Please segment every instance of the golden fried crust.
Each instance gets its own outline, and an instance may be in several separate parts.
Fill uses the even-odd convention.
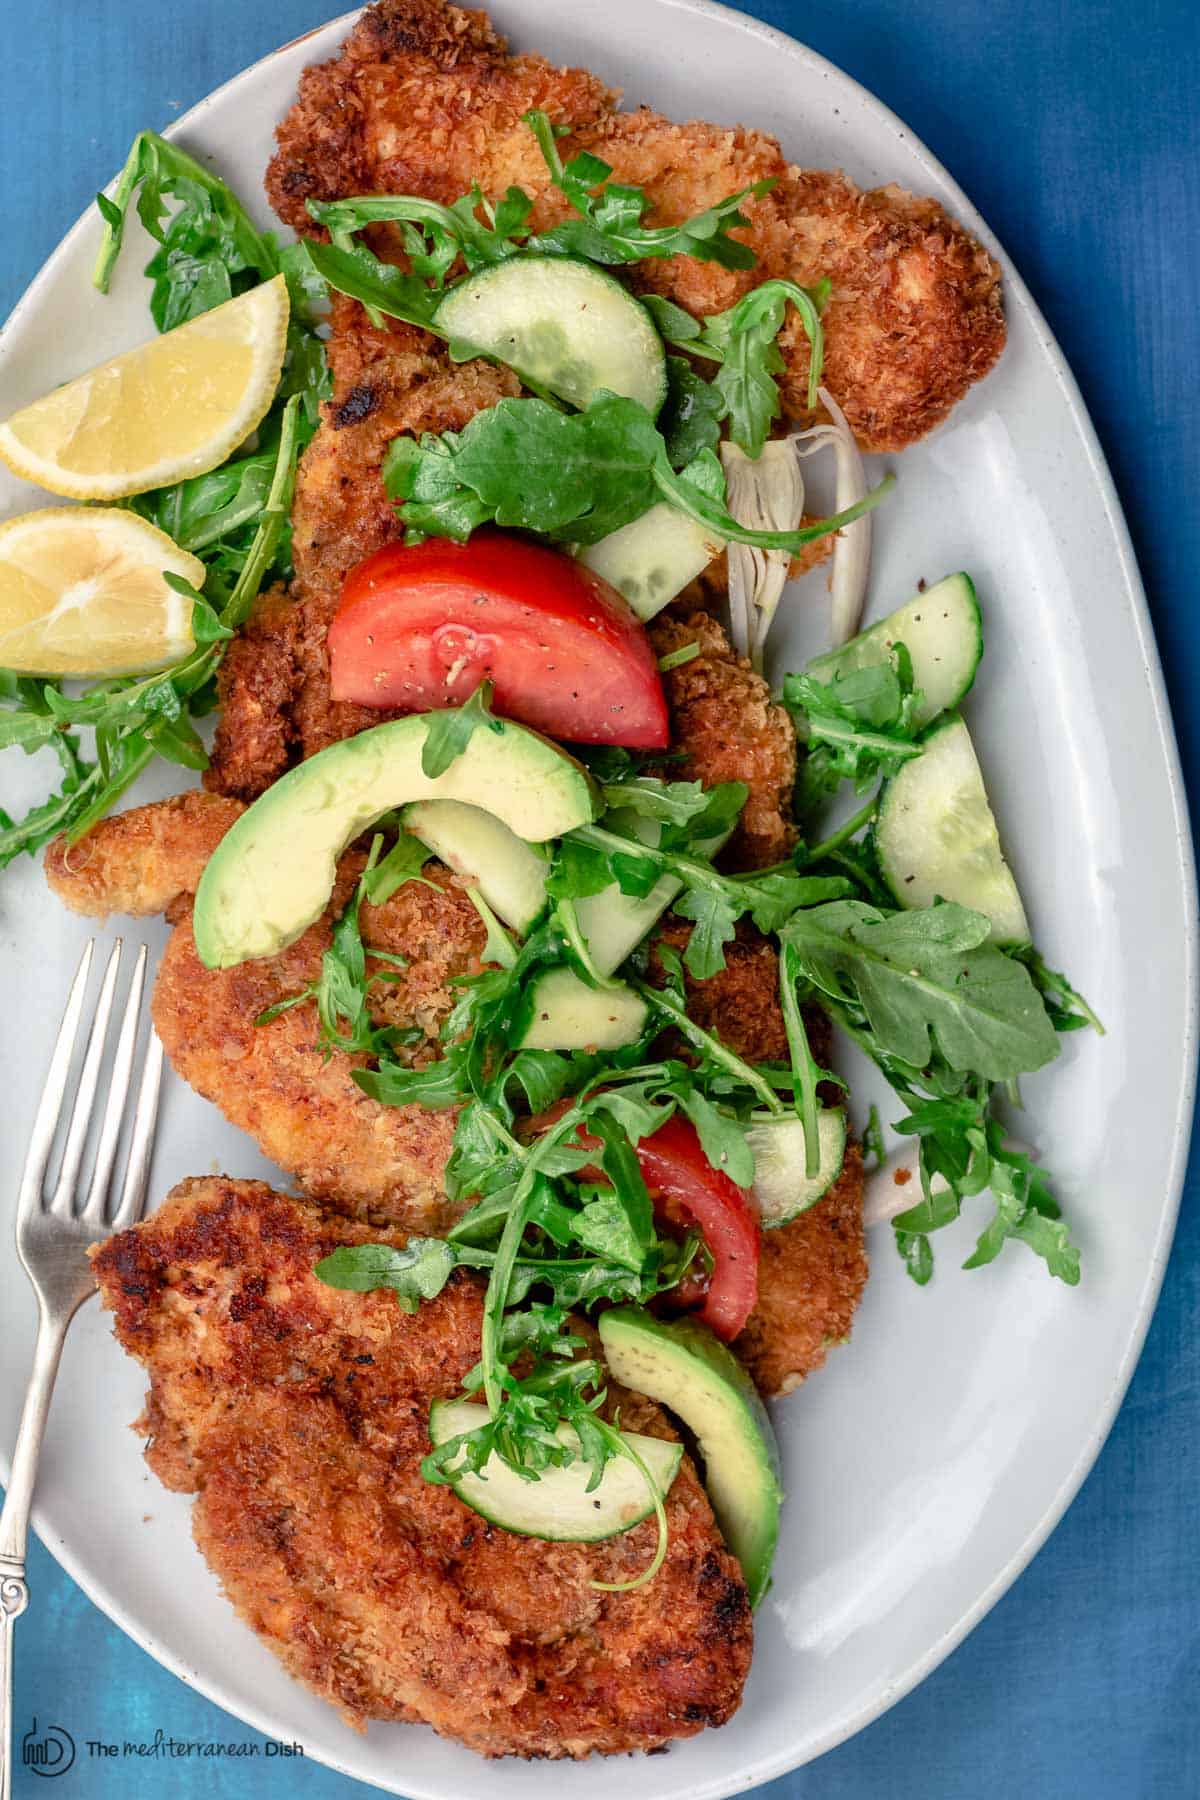
[[[302,460],[293,513],[293,551],[298,585],[304,597],[338,590],[350,567],[398,535],[396,516],[383,486],[382,463],[387,446],[398,435],[463,429],[478,412],[522,391],[512,371],[479,361],[455,365],[429,335],[402,323],[375,329],[357,303],[335,295],[330,317],[331,333],[327,350],[334,392],[324,410],[323,423]]]
[[[511,58],[483,12],[468,11],[433,0],[396,0],[365,11],[333,61],[307,69],[301,79],[298,101],[277,131],[278,150],[267,171],[267,194],[277,214],[298,231],[313,228],[305,201],[373,192],[419,192],[448,204],[478,181],[489,194],[498,181],[500,194],[527,166],[530,183],[537,176],[541,159],[520,114],[534,107],[544,108],[557,123],[602,118],[616,105],[617,95],[584,71],[555,69],[538,56]]]
[[[281,954],[217,971],[203,967],[196,952],[190,917],[181,918],[162,958],[153,998],[154,1023],[175,1071],[257,1141],[265,1154],[299,1180],[310,1197],[353,1217],[385,1221],[424,1233],[444,1231],[463,1209],[447,1201],[442,1181],[458,1114],[415,1105],[387,1106],[361,1092],[351,1075],[369,1059],[337,1052],[327,1059],[319,1044],[316,1004],[308,1000],[260,1026],[261,1014],[316,981],[333,923],[361,867],[361,857],[346,857],[331,905],[321,920]],[[425,1034],[425,1061],[453,999],[449,984],[455,976],[479,971],[484,928],[464,892],[448,876],[440,887],[407,882],[382,907],[363,906],[360,919],[364,944],[406,958],[406,967],[372,989],[373,1012],[380,1022],[417,1027]]]
[[[736,658],[720,625],[708,613],[696,612],[685,618],[672,614],[655,619],[648,631],[659,658],[696,641],[701,653],[663,676],[670,714],[673,746],[686,752],[686,765],[673,767],[668,773],[701,781],[708,788],[727,781],[741,781],[749,788],[746,804],[723,858],[731,867],[744,869],[768,866],[786,857],[796,838],[790,806],[796,767],[795,733],[785,709],[771,702],[767,684],[744,659]]]
[[[671,1541],[656,1580],[630,1594],[600,1594],[588,1582],[627,1580],[647,1565],[656,1540],[652,1521],[599,1545],[551,1544],[501,1533],[420,1473],[430,1401],[453,1395],[480,1351],[481,1290],[462,1275],[410,1317],[386,1294],[353,1294],[328,1288],[312,1275],[313,1264],[340,1243],[402,1239],[322,1217],[314,1208],[257,1184],[217,1178],[183,1183],[153,1220],[111,1239],[93,1255],[96,1274],[120,1343],[148,1369],[147,1460],[168,1486],[195,1493],[195,1540],[239,1613],[294,1675],[360,1727],[367,1719],[418,1720],[486,1755],[573,1756],[651,1748],[727,1720],[739,1705],[752,1647],[750,1615],[740,1571],[721,1543],[706,1498],[687,1457],[666,1501]],[[659,1436],[673,1435],[661,1412],[637,1396],[622,1396],[622,1421]]]
[[[788,1047],[779,995],[778,958],[772,945],[746,921],[741,921],[735,939],[724,946],[725,967],[706,979],[699,980],[683,968],[688,1016],[703,1029],[716,1034],[735,1054],[752,1063],[787,1061]],[[658,950],[664,945],[682,957],[694,929],[691,924],[668,912],[655,935],[651,948],[649,979],[655,985],[662,985],[664,977]]]
[[[142,916],[164,912],[180,897],[194,892],[204,867],[217,844],[243,810],[236,800],[193,790],[165,801],[146,805],[104,821],[73,846],[62,835],[51,842],[46,851],[44,867],[48,885],[71,910],[101,919],[114,912]]]
[[[757,131],[693,121],[677,126],[647,108],[617,114],[616,95],[583,70],[557,70],[537,55],[510,56],[483,16],[430,0],[383,0],[360,19],[337,60],[305,73],[297,104],[283,124],[266,185],[273,206],[298,231],[313,229],[304,201],[367,192],[412,192],[448,203],[477,183],[493,203],[515,182],[535,198],[534,223],[545,228],[567,215],[520,115],[536,105],[569,130],[561,154],[591,151],[612,164],[619,179],[645,188],[655,224],[677,222],[764,178],[777,183],[771,193],[744,203],[758,266],[742,273],[686,257],[643,263],[629,271],[635,286],[664,294],[700,315],[724,309],[763,278],[784,277],[805,285],[830,278],[825,380],[867,450],[899,450],[929,432],[996,360],[1005,337],[997,263],[935,203],[887,186],[864,194],[842,174],[799,170],[787,164],[776,141]],[[794,319],[783,334],[785,410],[805,416],[808,344]]]
[[[296,667],[292,647],[296,623],[296,603],[284,589],[275,587],[261,598],[251,619],[227,646],[216,676],[220,708],[210,766],[203,777],[205,788],[249,802],[254,799],[288,768],[293,755],[294,735],[291,718],[296,686]]]
[[[818,1203],[787,1225],[764,1231],[760,1256],[758,1302],[744,1329],[732,1346],[765,1396],[788,1394],[824,1362],[830,1347],[848,1337],[868,1272],[862,1220],[863,1173],[860,1146],[850,1141],[841,1177]]]

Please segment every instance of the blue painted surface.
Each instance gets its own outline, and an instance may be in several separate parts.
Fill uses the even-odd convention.
[[[1072,362],[1112,463],[1143,567],[1192,791],[1200,795],[1200,706],[1194,687],[1200,637],[1193,574],[1200,561],[1197,276],[1200,209],[1196,10],[1192,0],[971,0],[831,0],[811,9],[791,0],[751,0],[746,9],[802,38],[865,84],[907,120],[969,192],[1020,266]],[[1200,1223],[1194,1158],[1173,1260],[1145,1353],[1110,1441],[1070,1513],[1031,1568],[968,1641],[919,1690],[849,1744],[767,1790],[775,1800],[958,1800],[982,1794],[1049,1800],[1144,1800],[1200,1794],[1200,1551],[1194,1520],[1200,1479]],[[161,125],[256,57],[330,16],[332,0],[157,0],[46,0],[36,9],[2,0],[6,93],[0,117],[4,242],[0,316],[144,125]],[[85,1794],[92,1800],[172,1798],[342,1800],[371,1791],[298,1761],[105,1761],[85,1756],[84,1740],[152,1739],[157,1728],[184,1741],[262,1742],[164,1672],[94,1609],[38,1547],[30,1568],[35,1603],[19,1628],[17,1730],[59,1714],[81,1745],[80,1759],[57,1787],[18,1773],[18,1796]]]

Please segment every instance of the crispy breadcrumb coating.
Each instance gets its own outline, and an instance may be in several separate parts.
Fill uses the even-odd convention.
[[[771,702],[768,686],[745,659],[736,657],[720,624],[704,611],[681,618],[676,612],[660,616],[648,627],[652,643],[659,658],[695,642],[700,654],[662,676],[671,720],[672,748],[684,751],[685,761],[663,770],[668,778],[700,780],[706,788],[734,780],[746,784],[748,797],[723,859],[734,869],[766,867],[786,858],[796,839],[790,810],[796,771],[796,738],[786,709]]]
[[[868,1273],[862,1218],[863,1172],[859,1144],[848,1140],[844,1168],[837,1182],[816,1204],[785,1225],[766,1230],[762,1235],[757,1303],[745,1327],[732,1346],[765,1396],[787,1395],[824,1362],[830,1348],[848,1338]]]
[[[197,1544],[239,1613],[290,1672],[360,1728],[370,1719],[422,1721],[482,1754],[560,1757],[650,1749],[725,1722],[739,1705],[751,1654],[751,1616],[740,1570],[721,1542],[705,1493],[687,1456],[666,1500],[670,1536],[666,1561],[654,1580],[631,1593],[600,1593],[589,1582],[629,1580],[647,1566],[657,1541],[653,1519],[599,1544],[551,1543],[493,1529],[445,1486],[430,1485],[420,1474],[431,1401],[455,1395],[480,1351],[481,1286],[461,1274],[412,1316],[401,1312],[392,1294],[335,1291],[313,1276],[315,1262],[341,1244],[404,1238],[340,1221],[258,1183],[213,1178],[182,1183],[152,1219],[111,1239],[93,1254],[97,1278],[121,1345],[147,1369],[151,1390],[138,1428],[148,1437],[147,1461],[167,1487],[196,1495],[192,1522]],[[638,1395],[617,1393],[625,1426],[663,1438],[675,1435],[659,1409]]]
[[[71,911],[102,919],[116,913],[142,917],[167,912],[180,897],[193,894],[211,853],[244,809],[237,801],[195,790],[165,800],[136,808],[102,822],[73,846],[61,835],[48,846],[43,864],[47,883]]]

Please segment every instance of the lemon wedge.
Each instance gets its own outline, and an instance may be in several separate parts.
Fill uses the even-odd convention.
[[[261,422],[279,385],[290,305],[282,274],[63,385],[0,423],[0,456],[18,476],[72,499],[112,500],[206,473],[224,461]]]
[[[41,509],[0,524],[0,666],[20,673],[50,676],[109,676],[153,671],[187,654],[193,647],[190,603],[163,579],[166,570],[198,586],[204,581],[205,566],[150,523],[127,510],[78,507]]]

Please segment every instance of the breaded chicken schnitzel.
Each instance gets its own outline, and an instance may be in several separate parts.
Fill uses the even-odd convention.
[[[304,72],[298,102],[281,125],[266,185],[274,209],[300,233],[314,229],[305,202],[365,194],[410,193],[449,204],[477,184],[493,204],[515,183],[532,196],[537,229],[560,223],[570,210],[550,179],[523,114],[538,107],[562,130],[561,155],[591,152],[612,166],[617,180],[641,186],[651,200],[651,224],[677,223],[766,178],[776,183],[771,193],[745,203],[757,268],[736,272],[686,256],[635,265],[633,280],[702,316],[726,309],[755,283],[778,275],[804,285],[831,280],[824,379],[867,450],[898,450],[928,432],[993,364],[1005,342],[998,266],[936,203],[890,187],[863,193],[841,174],[800,170],[787,162],[776,140],[751,129],[696,121],[675,125],[648,108],[618,113],[616,92],[586,70],[556,68],[538,54],[512,55],[485,15],[433,0],[381,0],[360,17],[335,60]],[[803,417],[808,369],[808,342],[794,320],[783,333],[785,411]]]
[[[111,1239],[94,1253],[95,1272],[121,1344],[147,1368],[151,1387],[139,1428],[148,1436],[147,1461],[168,1488],[196,1494],[192,1524],[198,1546],[239,1613],[293,1674],[360,1728],[368,1719],[422,1721],[482,1754],[560,1757],[650,1749],[725,1722],[738,1707],[751,1656],[751,1614],[740,1569],[723,1545],[702,1486],[687,1456],[666,1498],[669,1538],[665,1562],[652,1583],[621,1594],[597,1592],[591,1581],[629,1581],[648,1565],[657,1539],[653,1519],[600,1544],[548,1543],[492,1528],[447,1488],[421,1476],[430,1403],[454,1395],[480,1352],[481,1285],[461,1273],[412,1316],[400,1311],[393,1294],[339,1292],[314,1277],[315,1263],[338,1245],[382,1237],[255,1183],[210,1179],[182,1183],[152,1219]],[[637,1394],[617,1393],[623,1425],[661,1438],[674,1435],[659,1408]]]

